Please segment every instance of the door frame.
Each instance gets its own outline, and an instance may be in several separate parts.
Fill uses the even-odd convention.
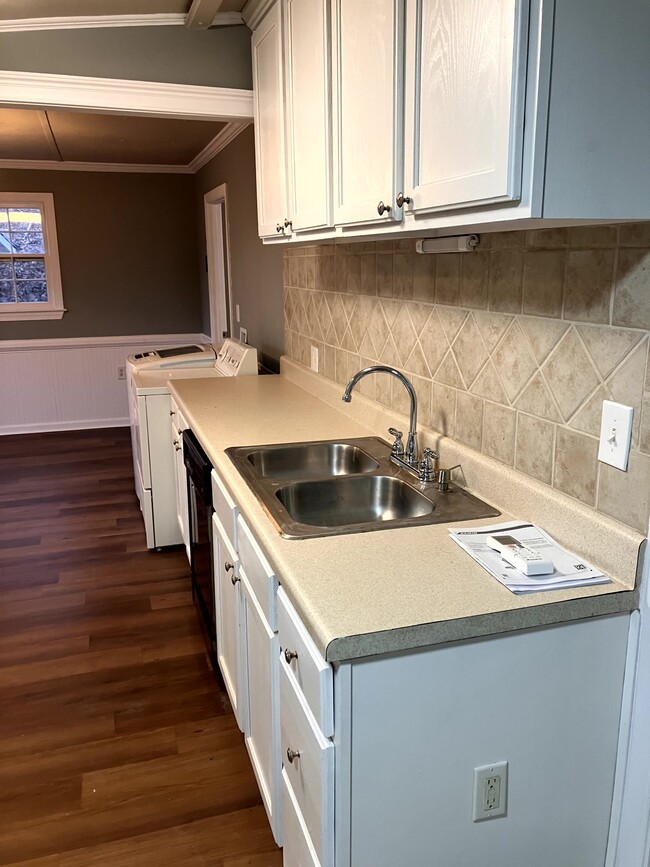
[[[204,209],[206,244],[206,263],[208,278],[208,288],[210,335],[213,344],[221,343],[224,336],[232,336],[232,307],[229,229],[227,202],[227,184],[223,183],[204,194]]]

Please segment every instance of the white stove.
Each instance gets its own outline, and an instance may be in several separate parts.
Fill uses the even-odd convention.
[[[258,374],[257,350],[232,338],[227,338],[216,354],[213,347],[203,347],[212,351],[196,353],[186,351],[170,355],[168,349],[128,357],[127,366],[129,406],[136,492],[144,519],[148,548],[159,548],[183,543],[176,507],[174,453],[170,430],[170,414],[171,404],[169,382],[176,379],[197,379]],[[188,360],[193,357],[197,360],[196,367]],[[178,347],[187,350],[202,347]]]

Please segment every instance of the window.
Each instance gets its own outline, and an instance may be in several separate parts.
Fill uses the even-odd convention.
[[[49,193],[0,193],[0,320],[59,319],[64,313],[54,211],[53,195]]]

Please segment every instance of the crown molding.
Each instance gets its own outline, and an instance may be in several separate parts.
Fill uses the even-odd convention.
[[[101,172],[130,173],[154,173],[193,174],[195,170],[188,165],[145,164],[109,163],[98,163],[78,161],[32,160],[22,160],[0,159],[0,170],[25,170]]]
[[[229,144],[245,129],[249,126],[252,121],[243,121],[241,122],[231,122],[224,127],[220,132],[187,166],[188,170],[195,173],[205,165],[215,156]]]
[[[276,0],[248,0],[241,13],[244,22],[251,30],[255,30],[267,12]]]
[[[5,71],[0,71],[0,105],[10,107],[60,108],[136,115],[171,116],[190,119],[207,119],[233,121],[251,121],[253,117],[253,93],[249,90],[89,77]]]
[[[107,15],[33,18],[0,20],[0,33],[66,29],[85,29],[142,26],[184,26],[187,15],[180,13],[157,14]],[[210,26],[229,26],[240,25],[244,23],[242,15],[237,12],[225,12],[216,14]]]

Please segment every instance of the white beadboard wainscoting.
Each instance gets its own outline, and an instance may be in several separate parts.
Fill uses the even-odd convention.
[[[126,357],[133,353],[168,346],[210,342],[204,334],[167,334],[79,338],[0,341],[0,435],[119,426],[129,425],[127,380],[118,380],[118,367],[125,365]]]

